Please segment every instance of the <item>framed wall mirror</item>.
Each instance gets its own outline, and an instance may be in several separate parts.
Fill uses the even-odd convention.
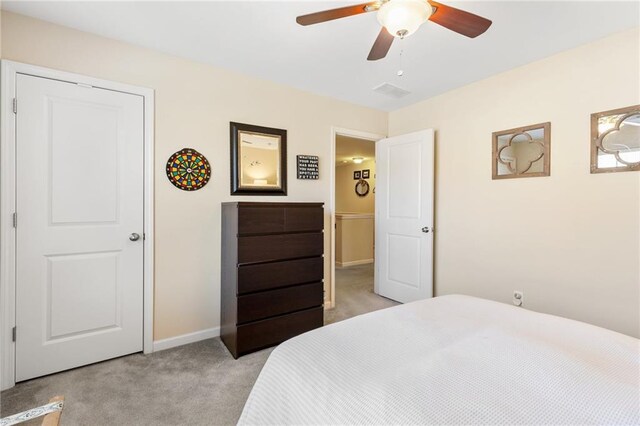
[[[629,171],[640,171],[640,105],[591,114],[591,173],[599,173]]]
[[[231,153],[231,195],[287,195],[287,185],[286,146],[287,134],[286,130],[258,126],[247,124],[231,122],[230,127]]]
[[[492,179],[499,179],[550,176],[550,122],[512,129],[492,133]]]

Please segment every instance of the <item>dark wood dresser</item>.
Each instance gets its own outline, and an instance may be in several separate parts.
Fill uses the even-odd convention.
[[[322,203],[231,202],[222,204],[221,329],[221,339],[235,358],[254,351],[278,344],[290,338],[323,325],[323,304],[324,300],[323,281],[323,232],[324,216]]]

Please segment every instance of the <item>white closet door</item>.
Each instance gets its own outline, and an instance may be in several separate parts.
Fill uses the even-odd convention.
[[[143,97],[22,74],[17,77],[17,192],[16,380],[20,381],[139,351],[143,349]]]

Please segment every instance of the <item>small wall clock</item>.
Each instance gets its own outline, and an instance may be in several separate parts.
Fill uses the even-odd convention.
[[[194,149],[190,148],[185,148],[173,154],[167,162],[166,167],[167,176],[170,182],[176,187],[182,190],[189,191],[199,190],[207,184],[211,175],[211,167],[206,157]]]
[[[358,183],[355,186],[355,190],[356,194],[360,197],[362,197],[366,196],[369,192],[370,187],[367,181],[363,179],[360,179]]]

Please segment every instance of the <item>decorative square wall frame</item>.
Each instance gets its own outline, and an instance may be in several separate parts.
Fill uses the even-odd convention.
[[[591,114],[591,143],[590,170],[591,174],[632,171],[640,171],[640,104],[629,107],[600,112]]]
[[[496,180],[503,179],[550,176],[550,145],[551,123],[547,122],[492,133],[492,179]]]

